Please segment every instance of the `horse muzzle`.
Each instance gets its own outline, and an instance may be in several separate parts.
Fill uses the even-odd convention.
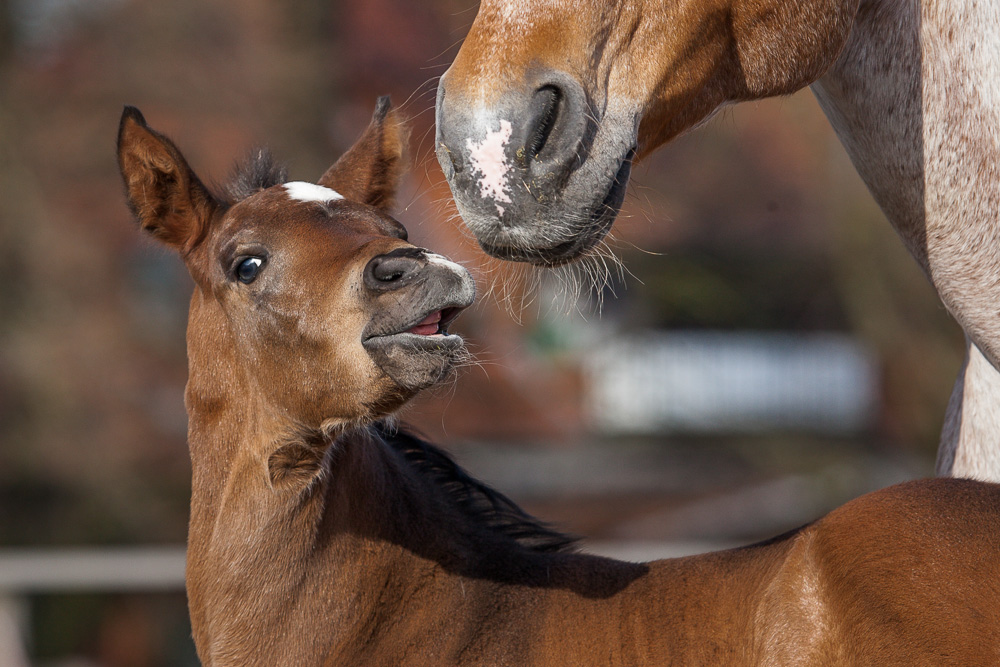
[[[460,213],[485,252],[502,259],[554,266],[572,261],[600,242],[610,229],[622,203],[633,157],[634,135],[623,139],[601,129],[601,116],[578,81],[566,73],[550,69],[532,69],[523,87],[498,93],[489,102],[469,99],[462,93],[449,94],[447,74],[438,88],[436,152]]]
[[[372,258],[366,265],[363,276],[364,287],[373,305],[372,317],[362,333],[362,345],[378,366],[402,388],[415,391],[437,383],[446,377],[459,359],[466,353],[462,337],[448,331],[448,327],[461,312],[473,303],[475,295],[474,281],[466,268],[421,248],[406,246]]]

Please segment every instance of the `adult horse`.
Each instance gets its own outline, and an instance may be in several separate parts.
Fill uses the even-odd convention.
[[[1000,481],[1000,226],[1000,179],[996,178],[1000,141],[1000,4],[975,0],[666,0],[484,0],[467,39],[439,86],[437,110],[437,152],[461,214],[486,251],[500,258],[553,266],[578,259],[606,235],[619,211],[632,162],[709,116],[723,104],[789,93],[810,85],[868,188],[967,335],[966,359],[949,403],[937,465],[938,473]]]

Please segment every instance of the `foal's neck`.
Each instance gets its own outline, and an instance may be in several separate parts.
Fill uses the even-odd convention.
[[[386,614],[405,620],[418,599],[461,589],[461,581],[489,570],[489,559],[521,558],[517,543],[480,533],[433,482],[420,474],[376,434],[364,429],[293,429],[247,395],[227,395],[225,388],[243,393],[249,388],[237,377],[219,382],[226,360],[219,358],[211,365],[193,368],[188,393],[193,483],[187,578],[193,630],[204,664],[265,664],[313,664],[318,656],[347,646],[371,644],[372,620]],[[292,469],[288,475],[275,475],[275,452],[293,459],[304,451],[316,452],[317,469]],[[314,643],[287,640],[289,627],[297,636],[316,634]],[[274,637],[266,642],[247,638]]]

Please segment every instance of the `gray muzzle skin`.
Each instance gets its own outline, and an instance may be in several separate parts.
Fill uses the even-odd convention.
[[[448,333],[448,326],[462,310],[474,303],[475,286],[472,276],[465,268],[440,256],[417,247],[404,247],[372,258],[364,268],[363,281],[365,289],[376,305],[375,312],[362,334],[362,344],[377,365],[400,387],[409,391],[417,391],[442,381],[466,354],[464,342],[460,336]],[[437,332],[432,335],[419,335],[410,331],[432,313],[440,313]]]
[[[508,91],[490,108],[479,107],[447,94],[447,74],[438,86],[436,151],[460,213],[486,253],[504,259],[552,266],[572,261],[598,243],[610,229],[622,203],[634,151],[634,135],[621,140],[600,131],[597,112],[578,81],[567,74],[553,70],[532,69],[522,89]]]

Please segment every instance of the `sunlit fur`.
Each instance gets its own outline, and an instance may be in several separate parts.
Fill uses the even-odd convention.
[[[186,394],[192,473],[192,495],[186,576],[193,635],[202,665],[226,665],[564,665],[995,664],[1000,658],[1000,620],[995,608],[1000,592],[1000,487],[963,480],[935,480],[899,485],[861,498],[798,530],[742,549],[639,565],[574,552],[571,539],[528,516],[506,497],[468,475],[438,448],[382,422],[419,390],[373,358],[364,338],[370,324],[389,318],[388,339],[426,316],[411,305],[433,296],[433,310],[472,303],[467,272],[408,245],[399,224],[370,202],[393,199],[402,133],[384,100],[363,136],[318,183],[352,197],[331,203],[295,201],[271,176],[240,201],[226,201],[206,190],[172,142],[148,128],[138,110],[125,111],[119,133],[119,159],[128,197],[142,229],[178,251],[195,280],[188,325],[189,380]],[[396,356],[394,370],[440,364],[435,382],[464,354],[440,333],[408,340],[421,351]],[[236,280],[232,270],[246,253],[264,260],[262,272],[248,284]],[[375,269],[392,258],[400,269],[378,274]]]

